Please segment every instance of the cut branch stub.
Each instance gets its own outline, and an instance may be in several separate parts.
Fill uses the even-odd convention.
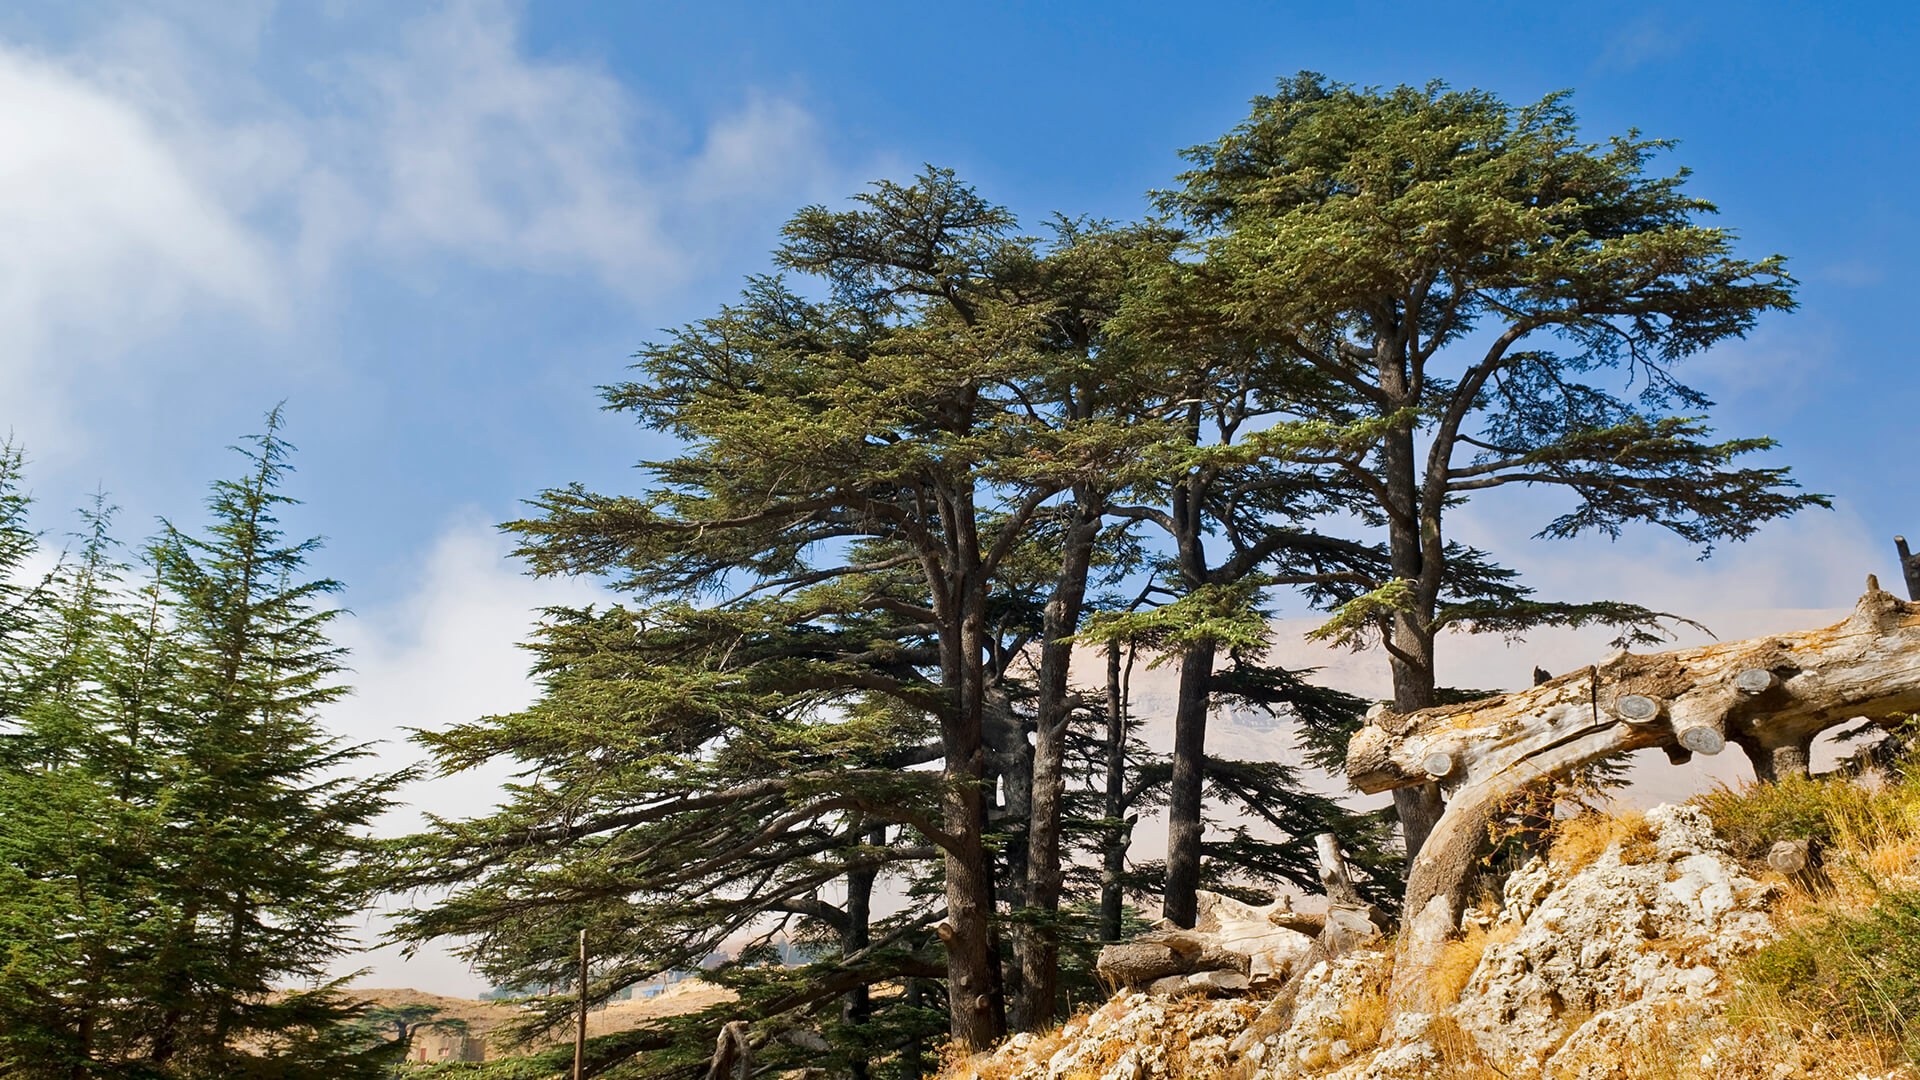
[[[1724,749],[1726,738],[1722,721],[1718,718],[1709,716],[1695,718],[1685,726],[1676,728],[1676,738],[1681,747],[1693,753],[1708,755],[1718,754]]]
[[[1660,703],[1652,698],[1639,694],[1623,694],[1616,699],[1614,709],[1619,716],[1631,723],[1645,724],[1657,721],[1661,708]]]
[[[1352,882],[1344,856],[1338,844],[1337,838],[1331,833],[1321,833],[1314,837],[1318,862],[1318,873],[1326,895],[1333,905],[1360,906],[1364,903]]]
[[[1410,867],[1405,907],[1409,942],[1446,934],[1455,928],[1468,877],[1498,802],[1528,782],[1565,774],[1604,756],[1654,746],[1667,747],[1673,759],[1720,752],[1730,740],[1747,752],[1762,780],[1805,771],[1806,749],[1818,732],[1860,716],[1876,719],[1920,709],[1920,608],[1871,586],[1847,621],[1820,629],[1644,655],[1619,652],[1594,667],[1574,671],[1524,691],[1404,714],[1377,709],[1348,745],[1347,772],[1355,787],[1370,794],[1432,782],[1440,754],[1450,759],[1444,782],[1450,794],[1445,812]],[[1655,705],[1655,715],[1639,721],[1632,714],[1646,709],[1634,697]]]
[[[1772,846],[1767,857],[1767,862],[1771,868],[1783,874],[1789,874],[1802,870],[1807,866],[1809,843],[1804,839],[1779,841]]]

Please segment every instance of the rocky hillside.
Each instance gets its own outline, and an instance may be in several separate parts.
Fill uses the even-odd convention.
[[[1525,864],[1469,914],[1466,930],[1424,971],[1395,971],[1393,943],[1377,937],[1329,959],[1325,948],[1307,948],[1301,918],[1278,910],[1266,914],[1283,936],[1261,938],[1240,926],[1239,943],[1199,942],[1160,934],[1161,961],[1192,969],[1184,973],[1139,968],[1135,984],[1048,1036],[1018,1035],[991,1054],[953,1063],[948,1080],[1164,1080],[1217,1077],[1239,1080],[1546,1077],[1582,1080],[1919,1077],[1893,1047],[1801,1010],[1762,1008],[1740,984],[1755,955],[1815,911],[1804,872],[1799,884],[1741,857],[1736,845],[1716,835],[1702,806],[1662,806],[1642,816],[1595,819],[1563,832],[1550,855]],[[1230,923],[1252,910],[1227,903]]]

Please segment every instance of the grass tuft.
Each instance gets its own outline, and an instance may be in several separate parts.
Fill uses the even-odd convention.
[[[1510,941],[1519,932],[1520,923],[1508,922],[1489,927],[1471,926],[1458,937],[1447,942],[1429,968],[1423,973],[1425,1000],[1438,1008],[1457,1003],[1488,949],[1494,945]]]
[[[1587,812],[1555,823],[1548,859],[1554,867],[1570,874],[1592,865],[1606,850],[1617,842],[1622,845],[1622,860],[1629,863],[1643,861],[1650,856],[1655,834],[1644,813],[1636,809],[1626,809],[1615,812]]]

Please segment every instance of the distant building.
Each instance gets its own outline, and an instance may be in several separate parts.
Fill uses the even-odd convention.
[[[409,1060],[417,1063],[480,1062],[486,1060],[487,1045],[484,1038],[459,1032],[446,1032],[427,1029],[418,1032],[414,1035],[408,1056]]]

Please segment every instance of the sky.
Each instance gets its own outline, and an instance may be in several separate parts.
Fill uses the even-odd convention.
[[[1505,488],[1452,518],[1453,535],[1501,553],[1550,597],[1629,599],[1704,619],[1723,638],[1818,622],[1852,602],[1868,572],[1898,582],[1890,537],[1920,523],[1904,435],[1920,383],[1906,326],[1913,307],[1899,269],[1920,238],[1912,187],[1920,166],[1911,48],[1920,14],[1908,5],[1137,4],[613,3],[95,2],[15,0],[0,9],[0,421],[27,450],[40,527],[56,540],[89,492],[107,491],[131,540],[163,517],[191,526],[208,482],[237,468],[227,448],[283,400],[297,457],[289,531],[327,537],[314,570],[346,581],[357,692],[328,719],[350,738],[381,738],[518,707],[531,697],[518,642],[541,604],[594,599],[593,583],[525,578],[495,528],[543,488],[579,481],[599,490],[632,490],[635,464],[669,447],[599,407],[595,386],[620,379],[636,347],[723,304],[766,259],[787,214],[935,164],[951,168],[1034,225],[1054,211],[1129,219],[1181,168],[1176,151],[1228,131],[1275,79],[1305,68],[1366,86],[1441,80],[1523,102],[1566,88],[1593,138],[1635,129],[1666,139],[1748,256],[1784,253],[1800,283],[1800,307],[1682,369],[1714,398],[1721,432],[1779,438],[1771,458],[1836,503],[1698,562],[1695,550],[1643,529],[1614,542],[1531,540],[1552,512],[1544,497]],[[1443,682],[1512,686],[1543,656],[1581,663],[1579,637],[1442,645]],[[485,809],[490,777],[441,781],[410,796],[445,813]],[[445,990],[469,989],[454,964],[379,971]]]

